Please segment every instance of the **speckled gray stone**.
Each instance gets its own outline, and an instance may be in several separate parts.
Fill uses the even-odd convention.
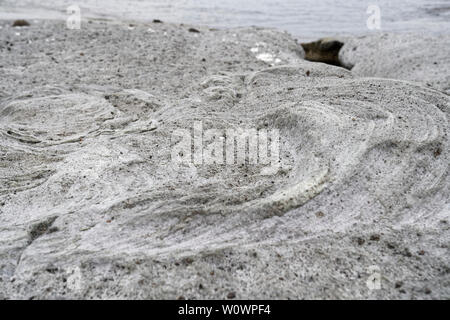
[[[221,31],[196,26],[200,33],[188,32],[189,27],[171,24],[125,25],[93,21],[79,30],[67,30],[63,22],[40,22],[23,29],[11,28],[4,22],[0,38],[0,295],[6,298],[145,299],[225,299],[235,293],[236,299],[357,298],[361,299],[450,298],[449,273],[449,145],[448,134],[449,96],[417,84],[391,80],[358,78],[342,68],[304,61],[302,49],[289,35],[271,30],[252,28]],[[175,168],[171,159],[174,130],[192,128],[195,121],[201,121],[205,129],[264,128],[280,130],[280,170],[272,175],[262,175],[258,165],[195,165]],[[380,278],[379,287],[371,285],[371,278]]]

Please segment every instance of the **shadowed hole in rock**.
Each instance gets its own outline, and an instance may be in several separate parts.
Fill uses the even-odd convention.
[[[329,38],[325,38],[313,42],[307,43],[300,43],[305,52],[305,59],[312,62],[320,62],[349,69],[343,65],[339,59],[339,52],[345,43],[334,39]]]

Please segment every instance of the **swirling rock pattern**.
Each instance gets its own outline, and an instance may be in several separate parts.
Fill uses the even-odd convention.
[[[190,33],[186,27],[168,24],[140,25],[131,31],[127,26],[93,22],[78,32],[64,29],[60,24],[47,22],[26,29],[19,39],[8,27],[2,37],[17,42],[13,51],[0,50],[2,65],[0,116],[0,295],[9,298],[225,298],[231,290],[239,298],[449,298],[448,270],[449,156],[448,122],[449,96],[416,84],[390,80],[357,78],[343,68],[303,61],[304,51],[287,35],[264,29],[209,30],[201,27],[198,33]],[[205,130],[276,129],[279,133],[279,170],[265,176],[259,164],[193,164],[175,167],[170,154],[174,147],[173,133],[180,128],[190,130],[199,121]],[[373,265],[378,267],[383,278],[380,290],[370,290],[366,283]],[[267,62],[257,57],[264,50],[275,58]]]

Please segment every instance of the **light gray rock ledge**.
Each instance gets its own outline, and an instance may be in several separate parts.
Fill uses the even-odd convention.
[[[442,35],[438,37],[416,34],[400,34],[383,33],[366,36],[344,39],[345,43],[339,54],[339,59],[344,66],[351,68],[353,73],[358,76],[388,78],[403,80],[414,81],[433,88],[450,94],[450,35]]]

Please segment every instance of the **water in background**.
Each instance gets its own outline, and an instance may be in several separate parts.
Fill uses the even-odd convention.
[[[0,18],[15,19],[19,18],[34,19],[46,18],[55,19],[67,19],[66,8],[72,4],[80,5],[82,18],[102,18],[132,21],[150,21],[156,18],[169,22],[184,23],[222,27],[248,26],[253,25],[277,28],[288,31],[302,40],[337,35],[374,33],[366,27],[366,21],[369,16],[366,12],[369,5],[378,5],[381,10],[381,31],[410,32],[421,32],[437,34],[450,32],[450,0],[380,0],[376,1],[352,0],[217,0],[0,0]]]

